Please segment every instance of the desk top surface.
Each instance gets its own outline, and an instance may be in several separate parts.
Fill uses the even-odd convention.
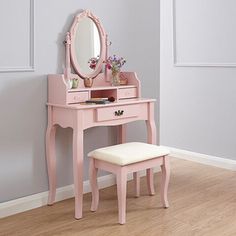
[[[47,106],[51,106],[64,108],[69,109],[77,110],[90,109],[94,109],[104,107],[122,106],[127,105],[143,103],[150,102],[155,102],[156,100],[157,99],[147,98],[136,98],[132,99],[126,99],[113,102],[106,104],[79,104],[81,103],[76,104],[64,105],[57,104],[47,103]]]

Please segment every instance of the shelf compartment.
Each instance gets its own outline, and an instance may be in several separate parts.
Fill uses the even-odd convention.
[[[115,87],[114,89],[98,90],[91,90],[91,98],[105,98],[114,97],[116,101],[117,99],[117,90]]]

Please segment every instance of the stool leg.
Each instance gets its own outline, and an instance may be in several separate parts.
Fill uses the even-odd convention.
[[[90,187],[91,185],[92,196],[91,211],[96,211],[98,207],[99,199],[99,193],[97,181],[97,174],[98,170],[99,169],[95,168],[95,162],[94,158],[91,157],[90,160],[89,173]]]
[[[75,203],[75,217],[76,219],[80,219],[82,218],[83,198],[83,132],[80,128],[75,128],[73,131],[73,175],[74,183]],[[77,123],[76,126],[77,127]]]
[[[121,167],[119,172],[117,173],[116,177],[117,183],[117,187],[118,203],[119,221],[120,224],[125,224],[126,220],[126,201],[127,183],[127,173],[124,168]]]
[[[161,167],[162,173],[161,190],[161,201],[164,207],[167,208],[169,207],[168,199],[167,194],[169,182],[170,176],[170,172],[169,157],[165,156],[164,158],[163,156],[163,165]]]
[[[134,182],[135,188],[135,197],[139,197],[140,195],[140,179],[139,172],[134,172],[133,175]]]
[[[146,171],[147,179],[147,183],[148,187],[149,195],[154,195],[155,193],[154,185],[153,176],[153,169],[149,168],[151,169],[147,169]]]

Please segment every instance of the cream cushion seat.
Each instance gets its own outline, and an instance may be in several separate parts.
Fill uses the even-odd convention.
[[[100,160],[114,164],[118,165],[123,166],[143,161],[154,158],[169,155],[170,151],[164,147],[151,144],[144,143],[138,142],[128,142],[130,143],[126,143],[97,149],[89,153],[88,156]]]

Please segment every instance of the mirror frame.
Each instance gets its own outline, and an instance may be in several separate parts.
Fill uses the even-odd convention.
[[[107,38],[105,31],[98,18],[94,15],[88,10],[84,10],[83,12],[76,15],[73,22],[69,32],[70,32],[71,43],[70,52],[71,59],[73,67],[78,75],[83,79],[88,78],[95,78],[102,70],[104,60],[105,62],[106,52],[106,36]],[[79,63],[78,63],[75,51],[75,39],[78,26],[81,20],[86,17],[90,18],[93,21],[97,27],[99,33],[100,39],[100,57],[98,62],[96,68],[93,73],[89,74],[82,73]]]

